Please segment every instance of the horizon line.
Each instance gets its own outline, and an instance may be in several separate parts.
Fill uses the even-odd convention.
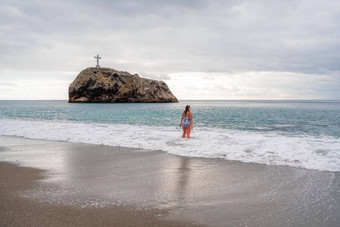
[[[340,101],[340,99],[178,99],[178,101]],[[0,101],[70,101],[67,99],[0,99]],[[119,102],[111,102],[114,103],[121,103]],[[97,102],[92,102],[95,103]]]

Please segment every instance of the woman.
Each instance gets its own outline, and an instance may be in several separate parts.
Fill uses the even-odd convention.
[[[193,119],[191,111],[191,109],[190,105],[188,105],[185,107],[185,111],[182,114],[181,122],[180,123],[179,127],[182,127],[183,131],[182,138],[186,138],[185,137],[186,134],[188,139],[190,138],[190,133],[193,128]]]

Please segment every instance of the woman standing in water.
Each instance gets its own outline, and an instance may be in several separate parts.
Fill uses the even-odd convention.
[[[185,135],[187,135],[187,138],[190,138],[190,133],[193,128],[193,119],[191,111],[191,109],[190,105],[188,105],[185,107],[185,111],[182,114],[181,122],[179,126],[180,127],[182,127],[183,131],[182,138],[185,138]]]

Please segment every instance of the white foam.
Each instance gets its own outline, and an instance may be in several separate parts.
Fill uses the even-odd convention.
[[[196,157],[219,158],[272,165],[285,165],[304,168],[331,171],[340,171],[340,139],[332,136],[310,136],[306,135],[296,136],[289,136],[272,133],[263,133],[233,130],[209,128],[195,128],[192,133],[192,137],[190,140],[181,138],[181,129],[177,127],[164,127],[142,126],[123,124],[119,124],[72,122],[40,121],[8,119],[0,119],[0,135],[13,136],[18,136],[35,139],[54,140],[98,144],[155,150],[159,150],[178,155]]]

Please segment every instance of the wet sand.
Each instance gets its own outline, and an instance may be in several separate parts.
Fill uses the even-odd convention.
[[[158,215],[166,215],[166,211],[144,211],[136,210],[132,207],[116,207],[112,206],[108,208],[81,208],[74,206],[65,206],[56,204],[42,203],[32,200],[20,197],[20,192],[30,189],[38,189],[38,185],[37,180],[44,179],[41,175],[42,171],[36,169],[23,167],[17,167],[16,165],[0,162],[0,226],[90,226],[178,226],[191,226],[191,223],[159,220]]]
[[[210,226],[338,226],[340,222],[340,172],[327,172],[278,166],[251,164],[215,159],[192,158],[170,155],[163,152],[84,144],[50,141],[32,140],[20,138],[0,136],[0,156],[1,198],[0,226],[59,226],[63,225],[76,226],[185,226],[192,224],[200,224]],[[16,167],[20,165],[34,168]],[[4,161],[12,163],[7,165]]]

